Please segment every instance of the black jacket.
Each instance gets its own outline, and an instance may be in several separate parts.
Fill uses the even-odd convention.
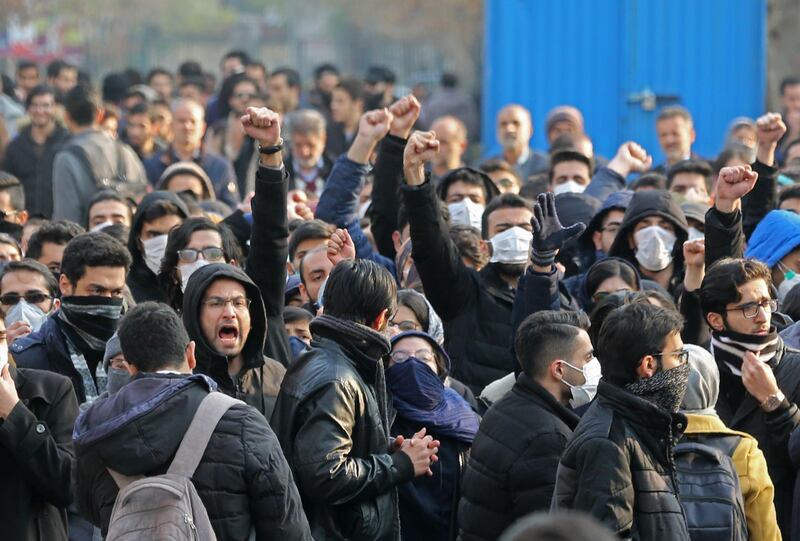
[[[428,181],[419,187],[406,185],[401,188],[410,226],[413,258],[428,300],[443,321],[445,329],[445,348],[451,358],[452,376],[468,385],[476,395],[488,384],[512,372],[517,364],[509,348],[512,334],[512,308],[515,292],[502,280],[495,264],[490,263],[479,272],[465,266],[456,247],[450,238],[448,225],[442,217],[432,183]]]
[[[106,533],[118,488],[106,468],[110,468],[125,475],[159,475],[166,472],[197,408],[214,384],[201,375],[189,376],[177,374],[141,374],[110,398],[96,401],[78,420],[75,427],[75,446],[78,459],[77,500],[80,512]],[[253,527],[258,540],[310,539],[310,533],[293,478],[274,434],[261,414],[252,407],[242,404],[234,406],[225,413],[215,429],[192,480],[207,511],[216,536],[221,540],[247,540]]]
[[[284,367],[278,362],[263,355],[267,323],[263,304],[259,290],[245,272],[239,268],[228,264],[216,263],[201,268],[193,273],[187,285],[183,300],[183,322],[191,340],[196,342],[197,365],[193,371],[198,374],[204,374],[213,379],[225,394],[244,401],[259,410],[269,421],[285,371]],[[228,359],[214,350],[205,337],[200,325],[199,316],[204,293],[214,281],[224,278],[239,282],[244,287],[247,297],[252,302],[249,309],[251,329],[241,352],[243,359],[242,368],[239,374],[233,377],[228,374]]]
[[[377,157],[373,170],[374,179],[371,205],[370,209],[371,229],[379,253],[394,260],[396,256],[392,235],[398,228],[398,210],[400,203],[399,191],[403,175],[403,154],[407,140],[388,134],[379,144]]]
[[[73,425],[78,414],[78,405],[68,378],[39,370],[17,369],[11,366],[10,371],[20,400],[5,420],[0,420],[0,505],[2,512],[3,539],[26,541],[58,541],[67,539],[67,523],[66,508],[71,504],[73,497],[71,484],[75,458],[71,438]]]
[[[599,384],[597,398],[583,416],[563,454],[558,468],[552,510],[573,509],[588,513],[602,522],[623,539],[647,541],[690,540],[684,513],[678,498],[672,450],[686,426],[686,418],[681,414],[672,414],[602,379]]]
[[[529,513],[549,510],[553,493],[559,460],[579,420],[578,416],[558,402],[550,393],[522,372],[512,390],[487,411],[474,441],[468,466],[462,484],[462,497],[459,508],[460,538],[465,541],[497,539],[516,519]]]
[[[144,217],[154,204],[160,201],[165,201],[174,205],[181,214],[182,219],[188,218],[189,212],[185,204],[176,194],[166,191],[156,191],[144,197],[138,207],[132,221],[127,248],[132,258],[132,263],[127,279],[127,284],[134,299],[138,303],[149,301],[167,302],[165,293],[159,285],[156,274],[151,271],[145,262],[139,239],[144,223]]]
[[[391,453],[386,391],[381,358],[389,352],[389,343],[385,338],[367,327],[323,315],[311,322],[312,348],[291,364],[284,380],[271,422],[295,476],[315,540],[399,540],[399,523],[396,486],[414,478],[413,465],[408,456],[399,451]]]
[[[684,214],[669,192],[654,190],[635,193],[625,213],[622,223],[608,254],[609,256],[622,258],[628,261],[638,269],[641,275],[646,277],[635,257],[635,250],[629,245],[629,237],[633,232],[635,225],[644,218],[650,216],[659,216],[671,222],[675,229],[676,240],[673,250],[673,276],[670,282],[669,292],[674,296],[677,289],[682,283],[684,273],[683,244],[688,238],[688,226]]]
[[[718,363],[720,372],[720,391],[716,409],[720,417],[729,428],[750,434],[755,437],[766,458],[769,473],[775,487],[774,501],[778,523],[784,538],[790,539],[793,493],[796,476],[796,471],[790,459],[788,446],[791,433],[800,423],[800,411],[797,404],[800,403],[800,351],[785,346],[781,340],[778,356],[779,361],[773,372],[779,387],[786,399],[777,410],[767,413],[760,408],[757,400],[745,390],[740,376],[735,376],[724,366]]]
[[[38,145],[31,136],[31,126],[25,127],[8,145],[5,151],[5,159],[1,169],[16,176],[20,181],[24,189],[26,209],[33,214],[40,213],[49,218],[50,213],[45,214],[45,210],[52,211],[52,164],[53,158],[58,149],[70,137],[67,129],[56,122],[55,128],[43,145]],[[44,195],[49,203],[47,209],[42,208],[41,200]],[[51,181],[46,186],[40,186],[45,177]]]

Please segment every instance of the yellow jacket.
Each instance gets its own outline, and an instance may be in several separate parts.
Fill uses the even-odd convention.
[[[709,415],[687,414],[688,423],[684,434],[691,435],[707,434],[736,435],[741,436],[742,440],[734,452],[732,460],[738,475],[743,496],[745,512],[750,541],[781,541],[781,534],[778,528],[773,500],[774,494],[774,487],[769,475],[765,458],[755,439],[748,434],[729,429],[718,417]]]

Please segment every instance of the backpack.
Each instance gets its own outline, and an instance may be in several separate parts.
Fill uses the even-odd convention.
[[[219,392],[211,392],[201,402],[166,474],[148,477],[142,476],[129,477],[108,469],[120,489],[113,508],[106,537],[106,541],[147,539],[152,540],[188,540],[217,541],[206,510],[193,484],[191,479],[203,455],[210,438],[220,419],[230,407],[241,402]]]
[[[692,541],[746,541],[748,537],[747,521],[745,516],[743,498],[738,476],[731,457],[742,437],[733,435],[713,438],[713,445],[690,441],[684,441],[677,444],[674,449],[674,456],[679,492],[679,498],[685,513]]]
[[[127,168],[124,153],[124,147],[122,143],[118,141],[114,141],[117,168],[111,167],[113,173],[109,176],[97,173],[85,149],[76,144],[69,144],[65,146],[63,150],[69,153],[79,161],[92,179],[98,191],[109,190],[116,192],[125,197],[135,197],[144,193],[146,186],[131,182],[127,179]]]

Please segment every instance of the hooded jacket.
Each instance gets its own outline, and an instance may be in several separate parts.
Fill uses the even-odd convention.
[[[159,475],[166,472],[200,403],[215,386],[205,375],[163,374],[138,374],[134,380],[108,399],[96,401],[76,422],[73,436],[78,457],[77,478],[77,501],[80,512],[106,533],[118,490],[106,467],[127,475]],[[272,539],[303,540],[311,539],[294,480],[274,434],[265,420],[255,409],[239,403],[228,410],[216,426],[192,480],[206,509],[218,540],[246,540],[253,529],[258,541]]]
[[[156,189],[162,191],[169,191],[167,187],[171,179],[177,175],[191,175],[201,182],[203,190],[201,201],[216,200],[216,196],[213,184],[208,175],[200,166],[193,162],[178,162],[169,166],[162,174],[157,185]]]
[[[688,238],[688,225],[681,209],[669,192],[653,190],[635,193],[630,202],[615,240],[610,249],[608,255],[622,258],[630,262],[638,269],[640,268],[635,256],[635,249],[631,248],[629,238],[633,233],[635,225],[644,218],[652,216],[659,216],[671,222],[675,229],[676,241],[673,250],[673,275],[670,281],[669,292],[674,295],[676,289],[682,282],[684,270],[683,251],[683,244]]]
[[[447,191],[450,185],[467,177],[476,178],[482,182],[486,197],[485,204],[500,194],[499,190],[489,176],[484,172],[468,167],[461,167],[451,171],[440,180],[436,189],[438,197],[443,201],[446,201]]]
[[[160,201],[166,201],[176,206],[183,220],[189,217],[189,212],[185,204],[175,193],[164,191],[155,191],[144,197],[139,205],[133,218],[127,247],[132,257],[132,263],[127,280],[127,284],[135,301],[139,303],[147,301],[154,301],[167,302],[164,293],[158,283],[157,276],[147,266],[145,262],[139,239],[144,223],[144,215],[154,204]]]
[[[197,366],[193,372],[209,376],[216,382],[222,392],[243,401],[257,409],[269,420],[286,370],[280,363],[263,355],[264,346],[267,330],[267,322],[263,302],[258,288],[244,271],[237,267],[228,264],[216,263],[200,268],[192,274],[183,297],[183,309],[182,318],[190,338],[196,342]],[[249,310],[251,322],[251,328],[242,350],[242,370],[237,376],[230,376],[228,372],[228,359],[214,350],[205,337],[200,324],[200,311],[204,293],[214,281],[225,277],[238,282],[244,287],[247,297],[251,302]]]

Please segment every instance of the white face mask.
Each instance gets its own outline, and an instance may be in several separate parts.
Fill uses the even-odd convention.
[[[105,228],[115,224],[111,221],[106,221],[96,225],[90,229],[90,232],[98,232]]]
[[[358,216],[361,220],[365,217],[371,203],[371,199],[369,199],[363,203],[359,206],[358,212]]]
[[[560,381],[570,388],[572,396],[570,400],[570,405],[574,410],[588,403],[595,397],[597,390],[597,386],[602,376],[601,370],[601,366],[597,358],[593,357],[582,369],[580,369],[565,361],[561,361],[568,367],[583,374],[585,381],[582,385],[572,385],[563,379]]]
[[[689,227],[688,234],[688,241],[692,241],[705,238],[704,232],[703,232],[699,230],[694,227]]]
[[[578,183],[578,182],[573,180],[569,180],[563,183],[558,184],[553,187],[553,194],[558,195],[564,193],[583,193],[588,185]]]
[[[156,276],[159,272],[162,260],[165,254],[168,237],[169,236],[165,234],[146,240],[142,241],[144,252],[144,260],[146,265]]]
[[[188,282],[192,274],[201,268],[211,263],[202,258],[198,258],[195,262],[188,264],[182,264],[178,266],[181,276],[181,291],[185,293]]]
[[[639,263],[644,269],[655,272],[665,269],[672,261],[672,252],[677,236],[657,225],[653,225],[640,230],[634,236],[637,245],[635,257]]]
[[[38,306],[27,303],[24,299],[20,299],[18,303],[14,305],[8,311],[4,321],[7,328],[19,321],[26,321],[31,327],[32,332],[38,331],[48,316]]]
[[[459,202],[447,204],[450,214],[450,223],[454,225],[469,225],[477,228],[480,232],[482,225],[482,217],[485,206],[475,203],[468,197]]]
[[[497,263],[519,264],[528,262],[528,254],[532,237],[532,233],[521,227],[516,226],[495,235],[490,240],[492,247],[492,252],[491,263]]]

